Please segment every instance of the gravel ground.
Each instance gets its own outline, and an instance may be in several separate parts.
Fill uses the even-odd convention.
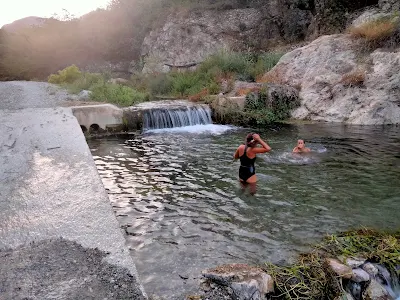
[[[0,109],[7,109],[14,110],[26,108],[45,108],[61,106],[66,106],[64,104],[75,97],[75,95],[71,95],[65,90],[61,89],[55,85],[44,82],[16,81],[11,81],[7,82],[0,82]]]
[[[143,295],[138,294],[132,276],[127,269],[120,268],[104,262],[105,253],[97,249],[87,249],[76,243],[61,239],[38,242],[11,250],[0,250],[0,263],[2,271],[0,275],[0,299],[66,299],[70,300],[87,299],[144,299]]]

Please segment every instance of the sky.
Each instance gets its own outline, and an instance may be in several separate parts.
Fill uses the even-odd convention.
[[[66,9],[69,13],[74,14],[77,18],[89,12],[97,9],[98,7],[105,8],[109,2],[109,0],[0,0],[0,2],[6,2],[6,5],[1,5],[0,14],[0,28],[4,25],[19,19],[30,16],[43,17],[51,17],[55,13],[63,16],[62,9]]]

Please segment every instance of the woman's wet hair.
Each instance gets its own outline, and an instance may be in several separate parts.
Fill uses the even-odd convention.
[[[245,141],[245,145],[250,146],[254,146],[255,141],[254,140],[253,135],[256,133],[249,133],[246,137]]]

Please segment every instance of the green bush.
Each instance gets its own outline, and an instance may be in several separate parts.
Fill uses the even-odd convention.
[[[170,95],[173,89],[173,78],[168,74],[161,74],[153,76],[152,76],[148,78],[148,88],[151,94],[154,95]]]
[[[283,53],[264,53],[259,55],[256,62],[253,66],[251,70],[251,74],[253,78],[257,79],[257,77],[261,76],[272,69],[279,61],[280,59],[283,55]]]
[[[199,93],[203,89],[208,87],[211,82],[212,84],[212,79],[207,73],[203,73],[196,71],[195,72],[175,73],[171,75],[172,79],[172,94],[178,96],[184,96],[193,95]]]
[[[232,52],[223,51],[217,54],[211,56],[207,59],[200,65],[199,70],[202,73],[207,73],[213,70],[219,69],[223,74],[236,74],[237,79],[241,80],[245,80],[254,81],[254,78],[252,78],[251,69],[255,62],[255,58],[253,54],[248,53]]]
[[[260,54],[223,51],[211,56],[202,63],[199,66],[195,71],[179,72],[172,72],[167,74],[137,75],[131,76],[131,85],[136,89],[142,92],[147,92],[151,95],[181,97],[194,96],[205,91],[211,94],[218,94],[220,90],[220,81],[223,79],[249,81],[255,81],[257,77],[268,71],[277,64],[282,54],[278,53],[266,53]]]
[[[81,77],[82,73],[76,65],[72,65],[70,66],[65,68],[65,69],[58,71],[58,74],[53,74],[49,76],[48,81],[49,83],[60,84],[68,83],[72,83],[76,80]]]
[[[117,104],[123,106],[128,106],[149,100],[149,95],[145,93],[140,92],[129,87],[117,84],[102,83],[95,85],[90,89],[92,92],[91,97],[93,100],[104,101]]]
[[[220,89],[220,88],[219,84],[215,82],[211,82],[208,86],[207,89],[208,87],[209,94],[214,95],[219,93]]]
[[[74,93],[78,93],[83,90],[90,90],[91,87],[98,84],[106,82],[105,81],[104,76],[101,74],[89,73],[82,73],[82,75],[73,82],[69,84],[65,84],[66,89],[67,88],[69,92]]]

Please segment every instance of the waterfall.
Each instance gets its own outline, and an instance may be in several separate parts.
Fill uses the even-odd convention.
[[[212,123],[211,115],[211,111],[209,107],[204,105],[195,105],[184,108],[185,107],[177,108],[156,108],[150,109],[144,112],[143,121],[143,129],[145,130],[169,128],[178,127],[198,125],[204,125]]]

